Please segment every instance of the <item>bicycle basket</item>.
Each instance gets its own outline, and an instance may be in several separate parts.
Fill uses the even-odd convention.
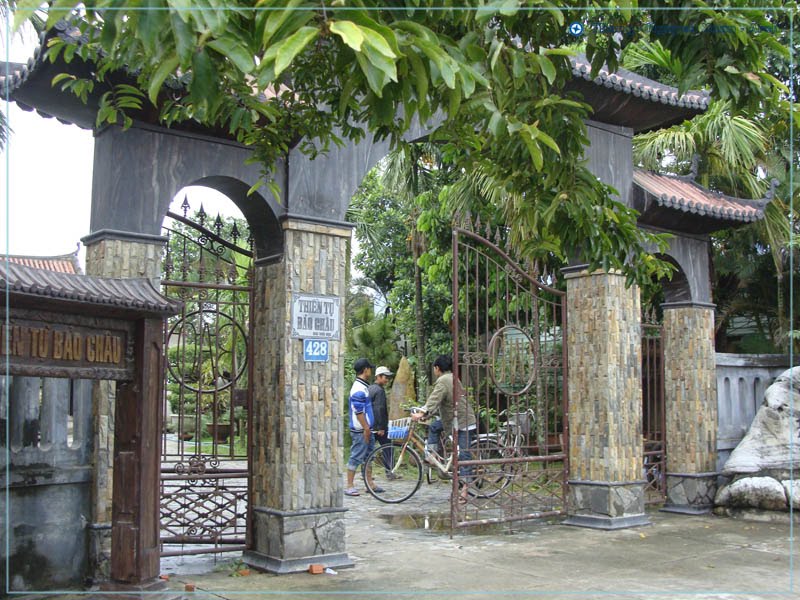
[[[408,437],[410,430],[411,418],[409,417],[389,421],[388,438],[391,439],[403,439]]]

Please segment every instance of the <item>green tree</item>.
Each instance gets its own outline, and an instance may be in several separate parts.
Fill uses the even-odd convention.
[[[152,103],[164,124],[193,120],[229,134],[253,148],[254,157],[267,174],[278,159],[296,146],[313,155],[336,143],[360,140],[366,131],[398,141],[417,119],[424,123],[435,114],[449,120],[436,137],[450,163],[468,172],[480,169],[515,200],[506,210],[513,241],[542,240],[566,255],[580,252],[590,265],[624,269],[631,280],[646,280],[665,265],[647,258],[646,248],[659,241],[635,229],[635,215],[613,200],[613,192],[594,178],[581,162],[588,107],[561,93],[572,74],[565,47],[573,42],[566,24],[600,16],[610,22],[639,24],[674,19],[691,25],[768,23],[765,10],[731,13],[724,7],[714,10],[701,1],[679,4],[690,11],[639,13],[612,3],[595,3],[602,13],[588,13],[577,7],[584,2],[525,4],[514,0],[488,5],[481,0],[472,0],[455,7],[448,3],[400,1],[389,7],[377,2],[334,2],[331,6],[303,0],[264,0],[255,8],[243,0],[225,2],[151,0],[144,11],[137,0],[99,0],[81,12],[75,23],[85,37],[53,38],[47,52],[51,59],[80,57],[96,63],[93,79],[80,81],[65,72],[56,82],[86,99],[90,91],[101,92],[98,124],[125,122]],[[713,81],[713,92],[721,99],[746,104],[771,92],[770,80],[764,75],[764,48],[776,40],[769,31],[742,40],[727,34],[706,47],[695,48],[697,36],[670,29],[661,36],[663,44],[690,62],[693,55],[680,44],[691,44],[706,79],[690,83]],[[605,62],[614,70],[619,48],[630,40],[591,30],[585,50],[595,69]],[[71,13],[77,2],[58,0],[49,8],[47,27]],[[38,0],[20,0],[15,17],[17,24],[38,9]],[[166,82],[179,92],[162,93]]]
[[[397,345],[397,337],[391,317],[375,316],[371,303],[359,308],[354,321],[361,324],[354,325],[348,337],[347,348],[348,355],[352,356],[354,360],[360,357],[367,357],[373,364],[387,366],[392,370],[396,370],[400,357]]]
[[[790,254],[790,199],[797,196],[798,186],[790,187],[792,158],[790,151],[789,126],[792,111],[797,115],[797,106],[787,95],[789,88],[779,82],[786,78],[785,57],[782,47],[768,52],[767,64],[777,75],[762,75],[766,80],[775,82],[772,93],[737,104],[734,97],[713,100],[705,113],[671,128],[645,133],[634,138],[634,160],[644,168],[682,174],[694,168],[697,182],[712,190],[747,198],[765,197],[771,178],[779,182],[772,201],[766,208],[764,221],[733,231],[718,232],[713,236],[712,243],[715,280],[713,284],[719,347],[724,347],[724,330],[735,317],[745,315],[758,325],[774,348],[785,347],[792,327],[786,313],[787,288],[785,284]],[[679,86],[693,85],[702,75],[702,61],[687,60],[683,48],[668,47],[657,40],[643,40],[628,46],[621,59],[625,66]],[[774,273],[775,285],[764,285],[763,271],[765,267]],[[716,79],[715,85],[724,86],[724,79]],[[715,42],[717,35],[704,37]],[[754,78],[754,84],[760,84],[760,78]]]

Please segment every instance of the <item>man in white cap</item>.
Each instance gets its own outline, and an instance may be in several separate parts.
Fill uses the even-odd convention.
[[[375,376],[374,383],[369,386],[369,396],[372,402],[372,408],[374,420],[373,431],[377,442],[383,446],[387,445],[383,451],[384,465],[389,466],[393,465],[392,454],[391,441],[388,437],[388,408],[386,394],[384,388],[394,373],[384,366],[379,366],[375,371]],[[395,479],[398,477],[387,469],[386,475],[388,479]]]

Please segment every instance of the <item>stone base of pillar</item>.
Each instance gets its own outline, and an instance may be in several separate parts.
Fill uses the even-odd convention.
[[[292,511],[283,511],[256,506],[253,510],[253,538],[254,548],[243,555],[244,562],[256,569],[277,574],[284,574],[305,571],[312,564],[320,564],[326,567],[345,568],[355,566],[345,551],[344,508],[327,508]]]
[[[94,593],[91,597],[100,598],[112,598],[120,600],[146,600],[156,594],[160,600],[180,600],[183,596],[182,592],[169,590],[166,581],[159,579],[151,580],[135,584],[112,581],[103,582],[95,588],[99,593]]]
[[[667,473],[666,478],[667,491],[665,503],[661,511],[692,515],[710,514],[714,506],[714,499],[717,489],[717,472],[690,474]]]
[[[96,523],[87,526],[89,550],[89,576],[92,581],[97,582],[110,580],[111,529],[111,524],[101,523]]]
[[[613,530],[651,524],[645,512],[644,491],[645,481],[619,482],[569,481],[570,515],[562,524],[568,525],[608,530]]]

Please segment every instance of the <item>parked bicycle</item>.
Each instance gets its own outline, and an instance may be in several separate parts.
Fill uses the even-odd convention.
[[[489,440],[495,441],[502,450],[502,454],[504,458],[518,457],[523,455],[523,450],[526,440],[532,429],[536,415],[531,407],[524,411],[516,411],[512,412],[506,409],[497,414],[500,418],[505,417],[504,424],[498,428],[498,434],[491,433],[483,435]]]
[[[388,436],[392,441],[388,450],[386,444],[375,448],[366,459],[362,472],[367,491],[375,498],[386,503],[400,503],[412,497],[420,488],[424,471],[428,484],[433,483],[438,479],[452,479],[455,452],[451,436],[442,440],[442,456],[432,448],[426,448],[426,439],[419,431],[420,424],[409,417],[390,421]],[[502,464],[490,463],[471,467],[472,473],[464,477],[470,495],[479,498],[490,498],[498,494],[510,482],[510,474]],[[495,460],[503,458],[503,452],[496,440],[481,436],[471,443],[469,451],[473,460]],[[428,459],[427,463],[420,457],[420,453]],[[367,473],[371,473],[371,478],[367,477]]]

